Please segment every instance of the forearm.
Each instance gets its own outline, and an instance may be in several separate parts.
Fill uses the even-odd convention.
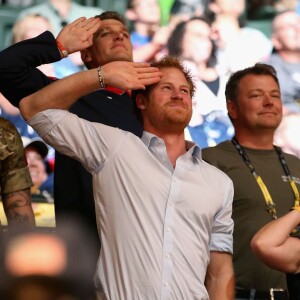
[[[4,209],[9,227],[13,227],[25,225],[34,226],[35,222],[33,210],[31,204],[30,189],[26,189],[21,191],[6,194],[2,196],[3,204]]]
[[[299,272],[299,256],[300,252],[299,241],[297,238],[289,237],[289,235],[292,231],[300,222],[300,212],[296,211],[292,211],[284,216],[264,226],[254,237],[251,242],[251,246],[254,253],[267,265],[280,271],[290,273]]]
[[[207,277],[206,282],[206,288],[207,288],[210,299],[211,300],[217,300],[221,299],[226,300],[233,300],[234,298],[234,287],[235,289],[234,280],[234,275],[233,273],[231,274],[223,274],[226,276],[221,276],[218,278],[213,278]]]
[[[221,299],[228,300],[233,300],[234,298],[235,285],[233,268],[232,265],[232,256],[228,253],[215,252],[211,252],[211,261],[208,267],[205,281],[205,285],[209,294],[210,300],[217,300]]]
[[[262,247],[266,249],[270,247],[276,247],[282,245],[286,240],[288,236],[292,231],[300,222],[300,212],[293,210],[284,216],[278,219],[271,222],[265,226],[260,230],[257,233],[254,237],[251,243],[252,247],[257,248],[262,248]]]
[[[36,114],[41,111],[52,108],[57,109],[67,109],[73,104],[82,96],[90,92],[99,88],[99,84],[98,77],[96,68],[91,70],[84,71],[67,77],[57,81],[48,86],[25,98],[21,100],[20,105],[20,110],[25,120],[29,119]]]

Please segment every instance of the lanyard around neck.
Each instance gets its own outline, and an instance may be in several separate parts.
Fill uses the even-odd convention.
[[[266,208],[267,212],[271,215],[273,219],[277,219],[277,214],[276,210],[275,205],[269,192],[265,184],[260,176],[256,173],[255,169],[250,160],[243,147],[239,144],[238,140],[234,137],[232,140],[232,142],[236,149],[239,153],[247,166],[256,180],[263,194],[266,204]],[[286,161],[280,148],[276,146],[274,146],[280,162],[288,179],[295,196],[295,206],[299,206],[300,204],[300,199],[299,192],[295,183],[291,175],[287,165]]]

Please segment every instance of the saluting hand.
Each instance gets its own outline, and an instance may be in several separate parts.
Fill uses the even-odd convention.
[[[82,17],[69,24],[64,27],[57,36],[57,40],[61,43],[66,51],[70,54],[91,47],[93,43],[93,35],[99,28],[102,21],[98,18],[93,17],[87,19],[84,17]]]
[[[125,90],[144,89],[146,85],[150,85],[159,82],[159,81],[163,74],[159,69],[155,67],[151,67],[149,63],[136,62],[114,61],[116,62],[111,62],[102,66],[101,73],[105,84],[116,87]]]

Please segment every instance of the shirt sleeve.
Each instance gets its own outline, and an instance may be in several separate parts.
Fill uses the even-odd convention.
[[[224,252],[233,253],[233,227],[234,225],[232,217],[232,204],[234,191],[233,184],[230,179],[229,182],[225,194],[224,192],[224,197],[223,204],[221,208],[214,218],[212,232],[212,236],[210,246],[210,251],[219,251]]]
[[[48,30],[35,38],[25,40],[15,44],[0,52],[0,91],[14,106],[18,106],[21,99],[33,93],[54,81],[53,78],[49,78],[38,69],[36,67],[41,65],[55,62],[61,59],[60,53],[57,47],[55,38]]]
[[[39,113],[32,117],[28,122],[44,140],[48,144],[61,153],[80,161],[89,173],[98,173],[103,167],[105,163],[119,148],[128,132],[98,123],[88,121],[80,118],[76,115],[64,110],[50,109]]]
[[[32,186],[32,182],[27,163],[25,156],[23,145],[19,134],[16,129],[11,123],[4,119],[0,118],[0,145],[1,149],[0,153],[1,165],[1,194],[6,194],[30,188]]]

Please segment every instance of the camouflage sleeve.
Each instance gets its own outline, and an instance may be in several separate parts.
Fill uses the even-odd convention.
[[[16,128],[8,121],[0,117],[0,159],[1,169],[0,167],[1,175],[1,195],[6,194],[30,188],[32,186],[32,182],[24,152],[22,141],[20,136]]]

